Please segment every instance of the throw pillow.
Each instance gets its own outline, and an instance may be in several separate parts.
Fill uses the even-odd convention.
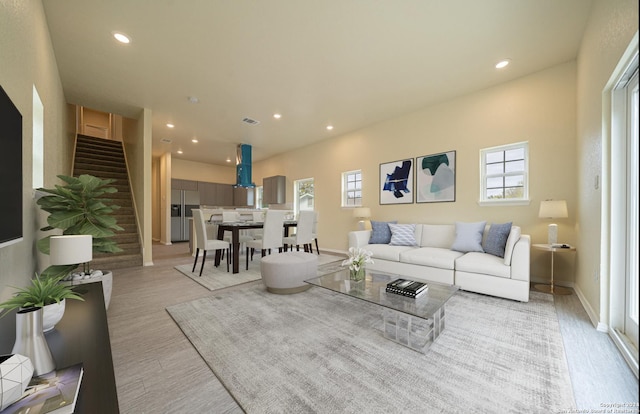
[[[520,227],[516,226],[512,226],[510,233],[508,237],[505,249],[504,264],[510,267],[511,263],[512,255],[515,244],[518,242],[521,236],[521,231]]]
[[[390,245],[401,246],[416,246],[417,244],[415,237],[415,224],[392,224],[388,224],[392,234]]]
[[[398,221],[386,222],[371,221],[372,230],[371,235],[369,240],[369,244],[389,244],[391,239],[391,231],[389,227],[389,223],[395,224]]]
[[[498,257],[504,258],[507,240],[511,230],[512,222],[501,224],[491,224],[487,234],[487,236],[482,246],[485,253],[491,254]]]
[[[486,221],[481,222],[469,223],[456,222],[456,237],[452,246],[451,245],[451,250],[453,250],[465,253],[470,252],[484,252],[481,244]]]

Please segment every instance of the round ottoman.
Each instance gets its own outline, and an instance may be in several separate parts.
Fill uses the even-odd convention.
[[[280,294],[289,294],[301,292],[312,286],[303,281],[317,276],[317,256],[310,253],[294,251],[269,255],[261,258],[261,272],[262,280],[269,292]]]

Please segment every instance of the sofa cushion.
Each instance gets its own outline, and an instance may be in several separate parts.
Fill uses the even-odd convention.
[[[482,222],[469,223],[457,222],[455,223],[456,229],[456,237],[451,249],[457,251],[465,253],[468,252],[484,252],[481,244],[485,226],[487,221]]]
[[[390,245],[399,246],[418,246],[415,238],[415,232],[416,224],[397,224],[389,223],[389,227],[391,231],[392,237],[391,235]]]
[[[420,244],[421,247],[435,247],[449,249],[455,240],[455,225],[451,224],[425,224],[417,226],[422,227],[422,234]]]
[[[510,278],[511,274],[511,270],[510,266],[505,265],[503,259],[490,254],[477,252],[470,252],[455,260],[455,268],[456,272],[460,271],[464,272],[495,276],[505,278]]]
[[[491,224],[482,246],[485,253],[488,253],[504,259],[507,240],[511,230],[512,222],[501,224]]]
[[[511,261],[513,250],[516,244],[519,240],[521,235],[521,228],[517,226],[512,226],[510,233],[508,237],[505,249],[504,262],[505,265],[509,266],[511,265]]]
[[[445,269],[454,270],[455,262],[457,258],[463,256],[463,253],[447,249],[430,247],[421,247],[423,248],[413,249],[400,253],[400,261],[404,263],[420,265]]]
[[[369,240],[369,244],[389,244],[391,239],[391,231],[389,227],[389,223],[397,224],[397,221],[387,222],[371,221],[372,230],[371,235]]]
[[[415,247],[407,246],[395,246],[379,244],[370,244],[363,247],[372,253],[372,257],[374,260],[379,259],[393,261],[400,261],[400,254],[407,251],[415,249]]]

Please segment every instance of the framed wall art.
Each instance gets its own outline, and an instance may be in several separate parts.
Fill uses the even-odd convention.
[[[398,161],[380,164],[380,204],[409,204],[413,203],[413,159],[407,159]]]
[[[442,153],[424,156],[416,158],[416,203],[439,202],[451,202],[455,201],[455,188],[456,178],[455,174],[456,162],[456,151],[451,151]]]

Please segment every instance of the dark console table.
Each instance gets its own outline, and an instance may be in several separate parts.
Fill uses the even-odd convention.
[[[52,331],[45,334],[57,368],[60,368],[82,362],[84,367],[84,373],[76,406],[75,413],[103,413],[108,414],[119,413],[117,395],[103,291],[101,282],[78,285],[75,290],[83,295],[85,301],[70,300],[66,301],[66,310],[63,318]],[[10,354],[15,340],[15,311],[0,318],[0,354]]]

